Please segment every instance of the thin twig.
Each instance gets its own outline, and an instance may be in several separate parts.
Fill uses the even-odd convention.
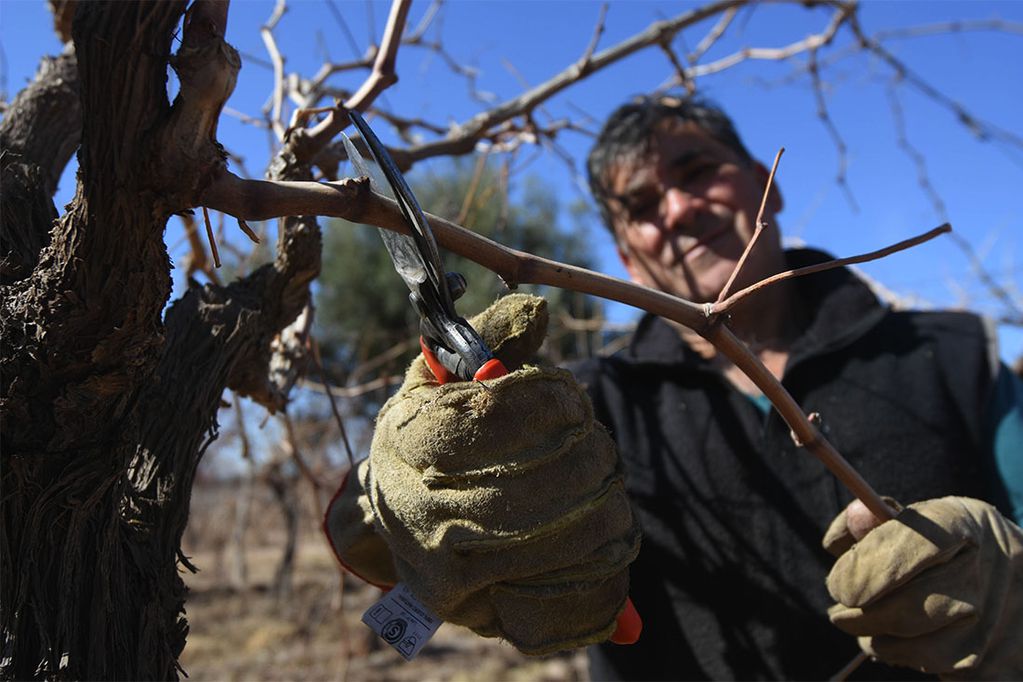
[[[624,333],[610,341],[597,350],[597,355],[603,357],[608,357],[629,346],[633,338],[633,332]]]
[[[840,267],[847,265],[872,261],[912,247],[930,240],[942,234],[951,232],[951,224],[944,224],[918,236],[897,243],[885,248],[857,256],[837,259],[823,263],[782,272],[764,279],[734,294],[720,303],[713,304],[711,311],[715,313],[725,313],[743,299],[759,290],[778,282]]]
[[[218,244],[228,244],[225,233],[225,214],[218,212],[217,217],[216,240]]]
[[[286,0],[277,0],[271,18],[260,28],[260,33],[273,66],[274,82],[270,108],[268,113],[270,125],[277,136],[278,140],[284,140],[285,129],[282,118],[283,100],[285,87],[284,60],[278,48],[272,31],[286,10]]]
[[[259,128],[265,128],[269,127],[268,122],[264,119],[255,118],[232,108],[225,106],[222,111],[222,114],[235,118],[244,124],[253,126]]]
[[[678,58],[671,46],[669,40],[659,44],[661,51],[665,54],[675,71],[677,80],[684,86],[688,94],[691,95],[695,92],[696,87],[694,82],[687,75],[686,69]]]
[[[1005,287],[1001,286],[984,266],[977,252],[969,241],[960,235],[952,234],[953,241],[967,258],[975,275],[980,279],[983,284],[1006,308],[1007,313],[1002,315],[1001,319],[1009,320],[1013,324],[1019,325],[1023,317],[1023,304],[1012,295]]]
[[[816,105],[816,112],[829,134],[838,151],[838,170],[835,180],[842,190],[853,211],[859,213],[859,208],[848,184],[847,177],[848,156],[846,144],[829,113],[823,91],[823,83],[820,75],[817,57],[817,47],[808,51],[808,71],[811,78]]]
[[[695,49],[687,56],[687,60],[693,65],[716,43],[725,32],[738,12],[739,7],[732,7],[725,11],[712,28],[697,45]]]
[[[186,241],[191,242],[190,236],[197,234],[197,230],[194,218],[191,213],[183,213],[179,215],[184,227],[184,234],[168,248],[168,253],[174,253]]]
[[[261,243],[259,237],[248,225],[243,219],[239,219],[237,220],[239,227],[243,232],[251,241],[257,245]]]
[[[489,150],[484,150],[478,157],[475,169],[460,210],[455,222],[461,224],[465,224],[470,210],[473,204],[477,190],[486,167],[487,158],[489,154]]]
[[[731,68],[744,61],[753,60],[781,61],[810,50],[819,48],[831,43],[842,25],[853,21],[855,16],[856,2],[839,4],[828,25],[821,33],[812,35],[780,48],[745,48],[708,64],[694,66],[687,70],[687,75],[692,79],[720,72]]]
[[[380,48],[375,58],[372,71],[357,92],[344,102],[343,109],[352,109],[365,112],[381,93],[398,80],[395,71],[397,54],[410,6],[412,0],[393,0]],[[303,154],[313,155],[326,146],[335,135],[345,129],[349,123],[347,115],[340,109],[336,109],[321,123],[305,132],[306,140],[302,147]]]
[[[874,34],[874,40],[883,41],[974,31],[984,31],[1001,32],[1009,34],[1023,35],[1023,23],[999,19],[982,20],[952,21],[920,25],[902,28],[880,30]]]
[[[353,56],[357,59],[360,55],[360,50],[356,40],[352,32],[339,9],[338,9],[334,0],[325,0],[329,10],[345,36]]]
[[[203,206],[202,208],[207,235],[215,267],[220,269],[221,265],[217,244],[214,234],[208,211],[206,206]]]
[[[311,470],[302,456],[292,420],[286,412],[281,412],[281,418],[284,423],[289,453],[297,468],[310,485],[312,489],[316,518],[323,518],[324,514],[323,506],[320,497],[320,491],[326,487]]]
[[[608,5],[606,2],[601,4],[598,17],[592,37],[577,65],[580,70],[584,71],[589,68],[591,59],[602,35],[605,29],[605,22],[608,9]]]
[[[930,200],[938,218],[944,221],[949,220],[945,203],[931,182],[923,154],[910,143],[906,134],[905,121],[901,104],[893,83],[887,89],[888,101],[896,136],[897,145],[913,162],[917,172],[917,181],[921,188]]]
[[[328,394],[328,392],[335,397],[348,398],[357,398],[381,389],[400,384],[404,378],[403,375],[390,375],[380,377],[356,386],[344,387],[312,380],[306,377],[300,379],[299,386],[319,393]]]
[[[190,252],[185,258],[186,264],[185,273],[186,279],[190,278],[197,272],[202,272],[212,282],[219,285],[220,281],[214,269],[210,267],[205,248],[198,233],[195,221],[192,215],[183,214],[181,217],[185,227],[184,239],[188,241],[190,248]],[[169,250],[173,252],[178,245]]]
[[[373,9],[373,2],[366,0],[365,3],[367,14],[368,39],[371,44],[377,34],[375,26],[375,17]]]
[[[734,283],[737,279],[749,256],[755,247],[764,228],[763,216],[774,179],[781,157],[784,152],[784,146],[777,152],[763,192],[762,200],[755,221],[755,229],[740,258],[719,295],[717,299],[717,303],[724,301],[728,296]]]
[[[233,401],[235,409],[236,427],[239,438],[240,446],[240,453],[242,458],[251,464],[254,460],[252,453],[251,442],[249,438],[243,409],[241,403],[242,396],[237,393],[233,393]]]
[[[868,660],[869,656],[865,653],[861,651],[833,676],[830,678],[830,682],[844,682],[860,665]]]
[[[502,59],[502,64],[509,73],[516,79],[523,90],[529,89],[530,85],[528,81],[520,71],[508,59]],[[526,130],[539,130],[540,127],[532,118],[533,111],[524,113],[527,120]],[[536,110],[541,111],[549,120],[553,120],[554,116],[542,105],[538,105]]]
[[[239,51],[239,52],[244,64],[252,64],[272,71],[273,67],[272,62],[263,58],[247,52]]]
[[[432,23],[438,12],[442,4],[442,0],[434,0],[427,9],[416,28],[411,31],[407,36],[405,40],[410,43],[416,41],[421,40],[426,31]]]
[[[591,332],[601,331],[606,332],[630,333],[635,331],[636,323],[613,323],[601,317],[589,318],[578,318],[573,316],[567,312],[561,312],[558,316],[559,323],[568,330],[575,331],[581,330]]]
[[[419,128],[438,135],[445,134],[448,129],[444,126],[430,122],[422,118],[414,117],[404,117],[385,110],[380,107],[374,107],[373,111],[376,116],[386,121],[395,128],[401,137],[408,142],[411,137],[409,131],[413,128]]]
[[[556,128],[552,127],[542,132],[541,141],[544,147],[550,150],[559,158],[564,162],[572,181],[571,185],[578,194],[581,201],[586,202],[591,198],[587,181],[584,176],[575,165],[575,158],[565,149],[558,144],[555,139],[555,134]]]
[[[500,201],[500,209],[494,227],[493,233],[496,239],[500,239],[506,234],[510,220],[510,182],[511,166],[513,154],[505,156],[501,164],[498,177],[498,194]]]
[[[354,455],[347,434],[343,419],[341,415],[326,375],[321,359],[319,345],[315,339],[310,336],[308,340],[312,349],[312,359],[317,368],[323,382],[323,386],[328,397],[332,412],[338,425],[343,444],[345,448],[347,458],[350,467],[354,467]]]

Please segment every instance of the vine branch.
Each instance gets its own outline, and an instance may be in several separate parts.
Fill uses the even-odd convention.
[[[827,441],[802,412],[795,400],[754,354],[723,324],[726,313],[736,302],[762,288],[781,280],[847,264],[872,260],[918,244],[951,229],[947,224],[923,235],[872,253],[778,274],[738,292],[719,304],[701,305],[630,282],[506,247],[429,212],[426,216],[440,245],[495,272],[511,287],[525,283],[554,286],[624,303],[682,324],[703,336],[750,378],[771,401],[803,447],[817,457],[857,497],[880,519],[893,518],[892,510]],[[407,233],[403,217],[394,201],[370,191],[366,178],[344,180],[336,183],[246,181],[226,172],[211,184],[204,197],[205,204],[239,218],[256,220],[281,215],[325,215]]]
[[[851,257],[836,259],[828,262],[782,272],[767,278],[736,293],[711,307],[712,312],[718,314],[725,313],[743,299],[759,290],[776,283],[786,280],[848,265],[876,260],[923,243],[943,234],[953,232],[950,223],[944,223],[930,231],[879,250]]]

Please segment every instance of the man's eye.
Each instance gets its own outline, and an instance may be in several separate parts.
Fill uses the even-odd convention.
[[[659,198],[654,196],[646,196],[632,199],[627,203],[627,209],[630,217],[634,219],[647,217],[651,214],[656,211],[659,203]]]
[[[701,163],[687,168],[683,174],[683,183],[693,183],[701,181],[711,176],[718,168],[718,164],[708,163]]]

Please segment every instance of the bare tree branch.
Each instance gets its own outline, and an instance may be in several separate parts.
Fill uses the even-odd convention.
[[[395,66],[402,33],[410,6],[410,0],[393,0],[381,47],[375,59],[372,72],[357,92],[344,102],[344,108],[365,111],[385,89],[397,81]],[[340,110],[330,114],[322,123],[307,131],[296,131],[305,133],[305,139],[301,146],[306,154],[300,154],[300,158],[308,158],[324,147],[340,132],[346,128],[349,123],[347,115]]]
[[[832,42],[840,28],[854,19],[856,6],[856,2],[834,2],[837,7],[828,26],[821,33],[811,35],[780,48],[746,48],[723,58],[707,64],[691,66],[686,72],[687,76],[692,79],[720,72],[748,60],[784,60],[803,52],[818,49]]]
[[[940,219],[949,220],[945,204],[931,182],[923,154],[910,143],[907,136],[904,117],[898,96],[893,87],[888,87],[888,97],[899,148],[910,158],[916,167],[918,182],[922,189],[929,198]],[[1003,323],[1023,325],[1023,302],[1016,298],[991,275],[969,241],[956,233],[952,233],[953,242],[966,257],[974,273],[981,282],[1006,309],[1002,317]]]
[[[865,35],[856,17],[852,14],[849,25],[862,46],[888,64],[899,78],[904,80],[930,99],[953,112],[959,121],[980,140],[996,139],[1017,148],[1023,149],[1023,138],[1016,134],[977,117],[970,112],[960,103],[954,100],[920,77],[903,62],[882,46],[879,41]]]
[[[1012,34],[1023,35],[1023,23],[999,19],[958,21],[941,22],[904,28],[879,30],[873,34],[873,39],[879,43],[893,40],[976,31],[988,31]]]
[[[273,30],[286,11],[286,0],[277,0],[271,16],[260,30],[261,36],[273,66],[274,80],[270,109],[266,112],[271,126],[277,136],[278,140],[284,140],[285,129],[282,118],[284,93],[285,89],[284,60],[278,49],[273,34]]]
[[[661,44],[665,40],[670,41],[674,35],[683,29],[729,8],[743,4],[747,0],[718,0],[667,20],[656,22],[640,33],[585,60],[581,59],[557,75],[517,97],[506,101],[454,127],[445,139],[426,143],[403,150],[391,150],[399,166],[404,168],[421,159],[444,155],[459,155],[471,152],[479,140],[493,136],[493,130],[513,118],[527,114],[549,98],[592,73],[647,47]]]

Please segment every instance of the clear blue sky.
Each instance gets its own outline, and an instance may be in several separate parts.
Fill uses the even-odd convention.
[[[699,82],[703,92],[728,109],[752,152],[769,164],[779,146],[786,148],[778,180],[787,204],[780,221],[785,234],[843,256],[873,250],[936,226],[942,221],[918,182],[915,164],[898,146],[887,91],[893,73],[876,60],[861,55],[842,60],[823,71],[830,114],[849,148],[848,181],[858,208],[854,210],[834,180],[838,163],[836,148],[816,114],[813,93],[805,75],[794,77],[806,60],[749,63]],[[1023,216],[1019,205],[1023,184],[1023,149],[1002,143],[977,141],[951,114],[906,85],[898,88],[910,142],[924,152],[931,181],[946,205],[953,227],[977,248],[989,270],[1017,293],[1023,280]],[[1023,138],[1023,33],[1023,2],[878,2],[863,2],[860,15],[866,32],[956,20],[1002,19],[1017,23],[1016,33],[971,31],[894,40],[888,46],[918,74],[979,117]],[[600,11],[598,2],[520,2],[448,2],[442,11],[442,24],[426,34],[431,40],[439,35],[454,59],[480,69],[478,86],[504,100],[521,92],[520,77],[533,86],[559,72],[583,54]],[[863,268],[889,288],[938,306],[965,306],[992,314],[999,310],[962,255],[948,240],[943,239]],[[450,73],[441,58],[416,47],[399,54],[400,82],[384,95],[383,105],[395,112],[445,123],[466,120],[486,106],[470,98],[464,80]],[[563,92],[538,115],[578,119],[587,112],[591,130],[626,97],[658,87],[671,72],[661,52],[649,49]],[[328,54],[338,62],[354,56],[351,42],[321,0],[294,1],[276,31],[289,70],[311,75]],[[10,97],[32,76],[41,55],[59,51],[43,1],[5,0],[0,5],[0,44],[3,50],[4,89]],[[723,40],[706,57],[711,60],[746,46],[780,46],[825,27],[829,11],[762,5],[742,11]],[[661,19],[696,5],[676,2],[612,2],[598,50],[608,47]],[[271,15],[272,2],[252,0],[232,3],[228,38],[245,56],[267,57],[257,29]],[[261,174],[268,155],[267,134],[224,116],[220,130],[221,142],[246,159],[250,172]],[[247,59],[229,107],[257,117],[271,89],[271,71]],[[366,12],[371,10],[377,38],[386,18],[388,3],[337,2],[361,54],[372,34]],[[567,205],[582,195],[564,161],[546,153],[527,167],[560,192]],[[607,236],[594,226],[592,233],[605,270],[623,277]],[[579,160],[592,144],[590,136],[565,132],[557,142]],[[1023,354],[1023,332],[1002,328],[1003,357],[1011,359]],[[695,46],[711,25],[705,22],[683,33],[686,46]],[[354,90],[363,75],[338,75],[335,84]],[[826,59],[851,44],[846,31],[821,58]],[[73,191],[72,178],[64,177],[58,201],[66,201]],[[414,3],[411,23],[417,23],[429,3]],[[167,242],[175,243],[180,230],[172,223]],[[633,317],[633,311],[618,308],[614,318]],[[378,125],[386,142],[390,132]]]

